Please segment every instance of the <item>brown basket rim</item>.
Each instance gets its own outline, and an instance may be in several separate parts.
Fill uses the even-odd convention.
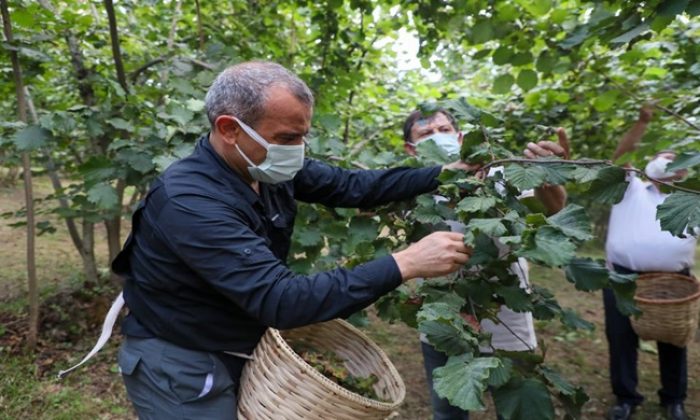
[[[347,398],[361,404],[381,410],[389,411],[395,409],[403,403],[405,399],[406,389],[403,380],[393,364],[383,350],[366,335],[363,332],[342,319],[334,319],[324,323],[336,323],[338,327],[345,329],[357,335],[377,353],[384,364],[388,367],[390,374],[398,380],[400,393],[396,401],[390,403],[371,399],[350,391],[332,381],[312,367],[300,356],[295,352],[282,336],[279,330],[272,328],[268,328],[268,332],[273,340],[283,351],[296,360],[304,372],[312,376],[332,392],[341,394]]]
[[[681,281],[692,282],[696,287],[696,292],[683,298],[671,299],[651,299],[640,297],[635,294],[634,300],[638,302],[647,304],[664,305],[685,303],[700,298],[700,282],[693,277],[676,273],[658,272],[652,272],[639,275],[636,281],[649,281],[659,277],[672,277]]]

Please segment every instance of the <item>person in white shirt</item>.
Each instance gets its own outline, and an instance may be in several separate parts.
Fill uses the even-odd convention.
[[[406,152],[411,155],[416,155],[416,144],[425,141],[434,141],[437,145],[450,154],[459,153],[461,136],[454,117],[445,110],[439,110],[428,116],[419,111],[412,112],[406,119],[403,132]],[[531,312],[517,313],[502,305],[498,314],[499,324],[487,319],[480,321],[480,328],[492,334],[490,346],[479,349],[485,353],[491,353],[494,349],[510,351],[532,351],[538,346]],[[446,399],[440,398],[433,389],[432,373],[434,369],[445,365],[448,357],[431,346],[422,335],[421,344],[428,385],[430,389],[434,420],[464,420],[469,418],[469,413],[456,407],[451,406]],[[562,186],[546,185],[539,188],[522,192],[520,198],[535,196],[542,202],[548,213],[555,213],[564,207],[566,200],[566,192]],[[556,131],[560,140],[560,144],[548,141],[528,144],[524,152],[525,157],[531,159],[555,155],[568,158],[568,139],[564,130],[560,128]],[[524,258],[519,258],[518,262],[512,264],[511,269],[519,278],[521,287],[529,288],[528,263]],[[464,225],[456,221],[447,221],[452,231],[463,232]],[[490,176],[503,168],[493,168],[488,172]],[[436,196],[437,201],[445,198]]]
[[[628,177],[629,183],[623,199],[611,209],[606,244],[607,265],[618,273],[675,272],[688,275],[693,264],[697,238],[688,234],[685,238],[675,237],[666,231],[662,231],[656,216],[657,207],[668,196],[659,190],[657,183],[645,181],[630,172]],[[631,325],[629,318],[618,311],[614,294],[609,288],[603,291],[606,333],[609,346],[609,367],[612,389],[618,401],[608,412],[608,419],[625,420],[630,418],[636,406],[642,403],[644,398],[637,390],[637,355],[639,340]],[[678,420],[687,418],[683,403],[686,397],[687,385],[687,348],[680,348],[668,343],[657,342],[662,388],[657,393],[669,419]],[[637,121],[621,140],[613,156],[613,160],[634,149],[642,137],[652,117],[652,107],[644,106]],[[646,167],[645,172],[649,177],[663,181],[674,181],[685,176],[685,171],[673,173],[666,172],[666,165],[675,159],[676,155],[673,151],[661,151],[655,155]]]

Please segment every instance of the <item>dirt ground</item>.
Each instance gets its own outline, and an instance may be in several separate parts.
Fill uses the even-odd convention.
[[[42,234],[36,238],[37,279],[41,290],[50,290],[81,283],[82,264],[79,255],[69,238],[65,223],[49,211],[53,204],[42,200],[53,192],[48,178],[39,177],[34,179],[36,222],[49,222],[56,232]],[[22,296],[27,291],[26,258],[26,227],[11,227],[10,225],[23,219],[12,217],[15,212],[24,210],[25,197],[20,183],[14,188],[0,188],[0,301]],[[95,228],[96,253],[99,265],[106,274],[107,254],[106,232],[103,224],[97,224]]]

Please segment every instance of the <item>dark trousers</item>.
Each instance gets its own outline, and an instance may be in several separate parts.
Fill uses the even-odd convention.
[[[437,350],[429,344],[421,342],[421,347],[424,359],[424,364],[428,385],[430,392],[434,420],[469,420],[469,412],[453,406],[446,399],[440,398],[434,389],[433,376],[433,370],[446,364],[448,357],[447,355]],[[504,420],[501,416],[497,415],[497,420]]]
[[[606,335],[609,346],[609,370],[612,388],[619,402],[635,405],[641,404],[644,398],[637,390],[638,379],[637,368],[639,339],[632,327],[629,317],[621,314],[617,308],[614,294],[611,289],[603,289]],[[657,342],[660,377],[662,386],[658,393],[662,405],[682,402],[686,399],[687,387],[687,349],[678,347],[667,343]],[[615,265],[615,271],[624,274],[632,273],[629,269]]]
[[[434,389],[433,380],[433,370],[446,364],[448,357],[447,355],[437,350],[427,343],[421,342],[421,347],[423,355],[426,374],[431,397],[431,403],[433,411],[433,420],[469,420],[469,412],[463,410],[454,406],[450,405],[447,399],[440,398]]]
[[[187,349],[156,338],[141,338],[127,337],[119,350],[118,363],[127,391],[128,396],[134,407],[140,420],[176,420],[203,419],[212,420],[237,419],[237,403],[236,386],[225,364],[213,353]]]

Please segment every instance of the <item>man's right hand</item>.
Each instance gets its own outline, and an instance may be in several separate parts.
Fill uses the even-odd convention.
[[[542,157],[557,156],[564,159],[569,159],[570,153],[569,139],[564,128],[559,127],[555,130],[558,137],[558,143],[543,140],[536,143],[532,142],[528,143],[523,153],[527,159],[536,159]]]
[[[472,164],[459,160],[442,166],[442,171],[447,170],[462,170],[468,172],[474,172],[480,169],[482,165],[480,164]]]
[[[403,250],[392,254],[400,270],[403,281],[419,277],[428,278],[442,276],[455,272],[468,261],[472,253],[472,249],[464,244],[464,234],[453,232],[434,232]]]

